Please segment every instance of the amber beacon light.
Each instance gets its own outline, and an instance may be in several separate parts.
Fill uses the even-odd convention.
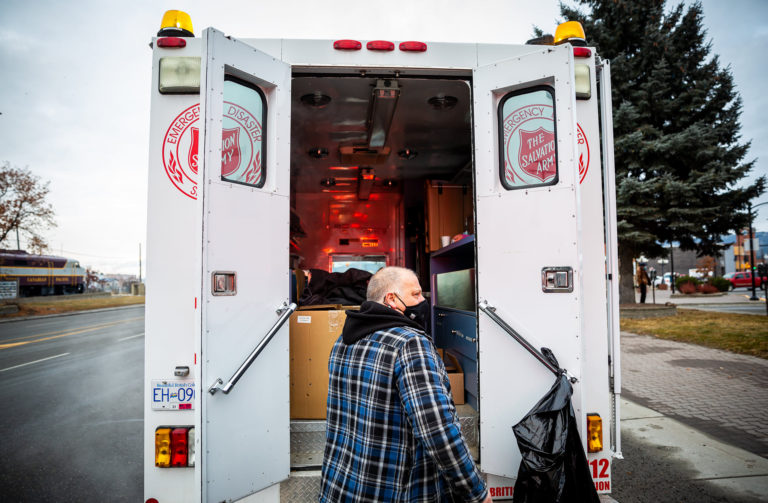
[[[157,35],[159,37],[194,37],[194,32],[191,19],[188,13],[178,10],[167,10],[163,16],[160,29]]]
[[[559,25],[556,30],[554,38],[554,44],[557,45],[565,43],[569,43],[574,46],[586,46],[585,32],[581,24],[576,21],[568,21]]]

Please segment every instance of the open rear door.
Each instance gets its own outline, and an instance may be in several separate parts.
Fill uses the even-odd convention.
[[[495,308],[495,314],[536,347],[548,346],[571,376],[580,377],[581,354],[579,182],[576,150],[575,103],[572,48],[568,46],[540,48],[531,54],[474,69],[473,80],[477,231],[477,284],[479,299]],[[478,312],[479,340],[481,465],[484,473],[515,478],[521,461],[512,428],[550,388],[555,379],[554,374],[538,361],[483,311]],[[581,419],[579,382],[574,387],[573,402],[577,418]]]
[[[202,501],[233,501],[272,486],[289,476],[289,364],[287,324],[274,331],[274,336],[246,370],[242,364],[282,317],[276,311],[288,297],[289,189],[290,65],[210,28],[203,33],[199,146],[199,192],[198,203],[200,255],[196,327],[200,336],[197,351],[200,391],[196,421],[199,437],[196,478],[202,489]],[[231,377],[242,371],[233,387]],[[279,495],[279,485],[269,489]]]

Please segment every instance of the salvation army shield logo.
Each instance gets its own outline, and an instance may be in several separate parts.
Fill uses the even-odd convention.
[[[234,102],[225,102],[224,107],[222,149],[222,162],[221,175],[223,180],[252,185],[261,185],[263,178],[263,173],[261,164],[262,156],[262,126],[260,120],[246,108]]]
[[[554,113],[552,104],[542,103],[531,103],[515,107],[510,99],[504,106],[503,136],[504,140],[503,171],[505,186],[512,188],[540,185],[553,182],[557,176],[556,147],[554,128]]]
[[[193,127],[199,119],[199,104],[195,104],[186,109],[173,119],[166,132],[162,147],[162,160],[165,171],[172,184],[183,194],[193,199],[197,199],[197,171],[199,131],[197,127]]]
[[[229,176],[239,168],[241,160],[239,140],[240,128],[234,128],[230,129],[223,129],[222,134],[222,163],[221,174],[223,178]]]
[[[191,127],[191,133],[192,137],[190,147],[188,153],[188,161],[191,171],[195,174],[197,174],[198,168],[199,135],[199,128],[195,127]]]
[[[519,166],[522,171],[542,182],[547,182],[556,176],[555,153],[555,136],[553,132],[540,127],[535,130],[531,131],[519,129],[520,141],[518,155]]]

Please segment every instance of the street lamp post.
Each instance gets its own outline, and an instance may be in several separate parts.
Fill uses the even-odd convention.
[[[748,203],[749,219],[750,266],[750,271],[752,294],[749,300],[754,301],[758,301],[759,299],[756,295],[756,283],[755,279],[756,273],[755,265],[754,242],[753,229],[752,225],[753,221],[753,209],[763,205],[768,204],[768,202],[765,202],[752,206],[751,202]]]
[[[674,294],[675,292],[675,282],[674,263],[674,259],[673,252],[674,248],[672,243],[670,240],[670,262],[671,270],[670,268],[671,274],[671,293]]]

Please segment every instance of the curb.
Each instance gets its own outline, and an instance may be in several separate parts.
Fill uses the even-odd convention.
[[[62,313],[46,315],[19,317],[4,319],[0,319],[0,324],[18,321],[53,318],[59,317],[70,316],[87,313],[94,313],[141,307],[145,307],[145,304],[136,304],[134,305],[113,307],[87,310],[74,311]]]

